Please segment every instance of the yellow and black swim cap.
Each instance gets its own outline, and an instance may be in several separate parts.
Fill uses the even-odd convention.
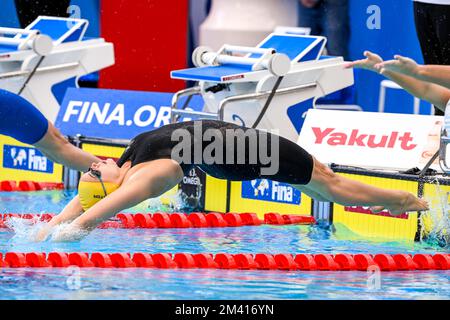
[[[102,187],[102,182],[88,182],[80,181],[78,188],[78,193],[80,202],[84,211],[88,210],[90,208],[102,199],[113,192],[119,188],[119,184],[104,182]]]

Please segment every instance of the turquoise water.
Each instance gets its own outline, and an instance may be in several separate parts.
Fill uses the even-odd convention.
[[[0,273],[0,299],[426,299],[450,299],[450,271],[383,272],[375,287],[373,275],[363,272],[303,272],[206,270],[117,269],[3,269]],[[322,228],[306,226],[270,226],[212,229],[159,229],[135,230],[117,229],[95,230],[84,240],[76,243],[30,242],[25,235],[32,230],[23,225],[16,224],[18,234],[6,229],[0,229],[0,252],[14,251],[19,252],[49,252],[53,251],[66,252],[180,252],[197,253],[201,252],[256,253],[415,253],[448,252],[448,248],[435,247],[425,243],[393,242],[361,240],[340,226],[333,228]],[[40,192],[36,193],[0,193],[0,212],[38,213],[49,212],[59,212],[73,194],[61,192]]]

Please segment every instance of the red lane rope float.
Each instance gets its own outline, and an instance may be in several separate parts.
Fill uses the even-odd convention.
[[[176,268],[185,269],[229,269],[252,270],[274,270],[293,271],[297,270],[310,271],[367,271],[370,267],[375,267],[382,271],[442,270],[450,270],[450,254],[439,253],[434,255],[428,254],[418,254],[414,255],[404,254],[378,254],[374,255],[368,254],[299,254],[295,255],[289,254],[269,254],[259,253],[254,255],[247,253],[230,254],[226,253],[218,253],[214,255],[209,253],[177,253],[173,255],[168,253],[158,253],[154,254],[144,253],[85,253],[81,252],[67,253],[61,253],[53,252],[48,254],[39,252],[24,253],[9,252],[0,255],[0,267],[5,268],[40,268],[77,266],[83,268],[151,268],[172,269]]]
[[[33,191],[52,190],[60,190],[64,189],[64,184],[62,183],[45,182],[25,181],[20,181],[17,185],[17,181],[8,180],[6,181],[0,181],[0,192],[16,192],[20,191],[25,192]]]
[[[261,221],[255,213],[219,213],[215,212],[209,213],[201,213],[197,212],[191,213],[166,213],[158,212],[153,214],[145,213],[138,213],[134,214],[126,213],[120,213],[110,220],[104,222],[97,227],[101,229],[118,228],[130,229],[141,228],[216,228],[232,227],[253,226],[259,226],[263,224],[278,225],[289,225],[296,224],[300,225],[309,224],[314,224],[315,220],[313,216],[293,215],[283,215],[276,213],[267,213],[264,217],[264,221]],[[0,228],[7,228],[5,221],[11,217],[49,222],[53,218],[54,214],[24,214],[8,213],[6,214],[0,214]]]

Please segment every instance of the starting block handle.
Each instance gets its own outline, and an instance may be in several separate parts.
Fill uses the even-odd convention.
[[[218,52],[214,52],[210,49],[206,47],[199,47],[194,50],[192,57],[194,65],[198,67],[211,66],[216,66],[226,64],[246,65],[251,66],[253,71],[264,70],[264,69],[268,70],[273,74],[277,76],[284,76],[289,72],[291,64],[289,57],[283,54],[278,53],[272,48],[267,49],[263,48],[244,47],[238,46],[224,45]],[[233,56],[232,53],[245,53],[260,54],[262,57],[257,58]]]
[[[15,28],[0,27],[0,34],[7,35],[30,35],[38,33],[40,33],[36,30],[30,30]]]
[[[6,45],[17,46],[17,49],[20,50],[33,49],[38,55],[44,56],[50,53],[53,48],[53,41],[49,36],[40,34],[39,30],[29,30],[14,28],[0,28],[0,35],[11,35],[15,37],[8,37],[0,36],[0,44]],[[17,37],[20,35],[26,37]]]
[[[444,122],[443,126],[442,126],[440,143],[439,156],[439,161],[441,169],[447,174],[449,174],[450,173],[450,169],[447,164],[447,150],[448,146],[450,143],[450,106],[447,106],[445,111]]]
[[[248,53],[259,54],[263,55],[268,53],[272,54],[276,53],[276,50],[269,48],[245,47],[247,46],[224,45],[219,52],[220,53],[224,52],[229,53]]]

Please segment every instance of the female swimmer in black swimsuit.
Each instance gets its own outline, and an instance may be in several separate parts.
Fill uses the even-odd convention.
[[[298,145],[284,138],[269,133],[224,122],[211,120],[201,120],[168,125],[153,131],[141,134],[132,141],[117,163],[110,159],[92,165],[89,171],[82,176],[79,185],[79,193],[66,207],[61,214],[57,215],[39,234],[37,240],[44,240],[54,226],[64,222],[72,222],[54,237],[53,240],[66,241],[79,240],[103,221],[123,210],[131,207],[149,198],[157,197],[177,185],[192,166],[197,166],[213,177],[232,180],[250,180],[258,178],[265,178],[290,184],[315,199],[349,205],[372,206],[374,211],[389,210],[394,216],[409,211],[429,210],[427,202],[405,191],[385,190],[351,180],[336,174],[326,166],[319,162]],[[271,163],[261,155],[270,155]],[[276,170],[268,170],[273,163]]]

